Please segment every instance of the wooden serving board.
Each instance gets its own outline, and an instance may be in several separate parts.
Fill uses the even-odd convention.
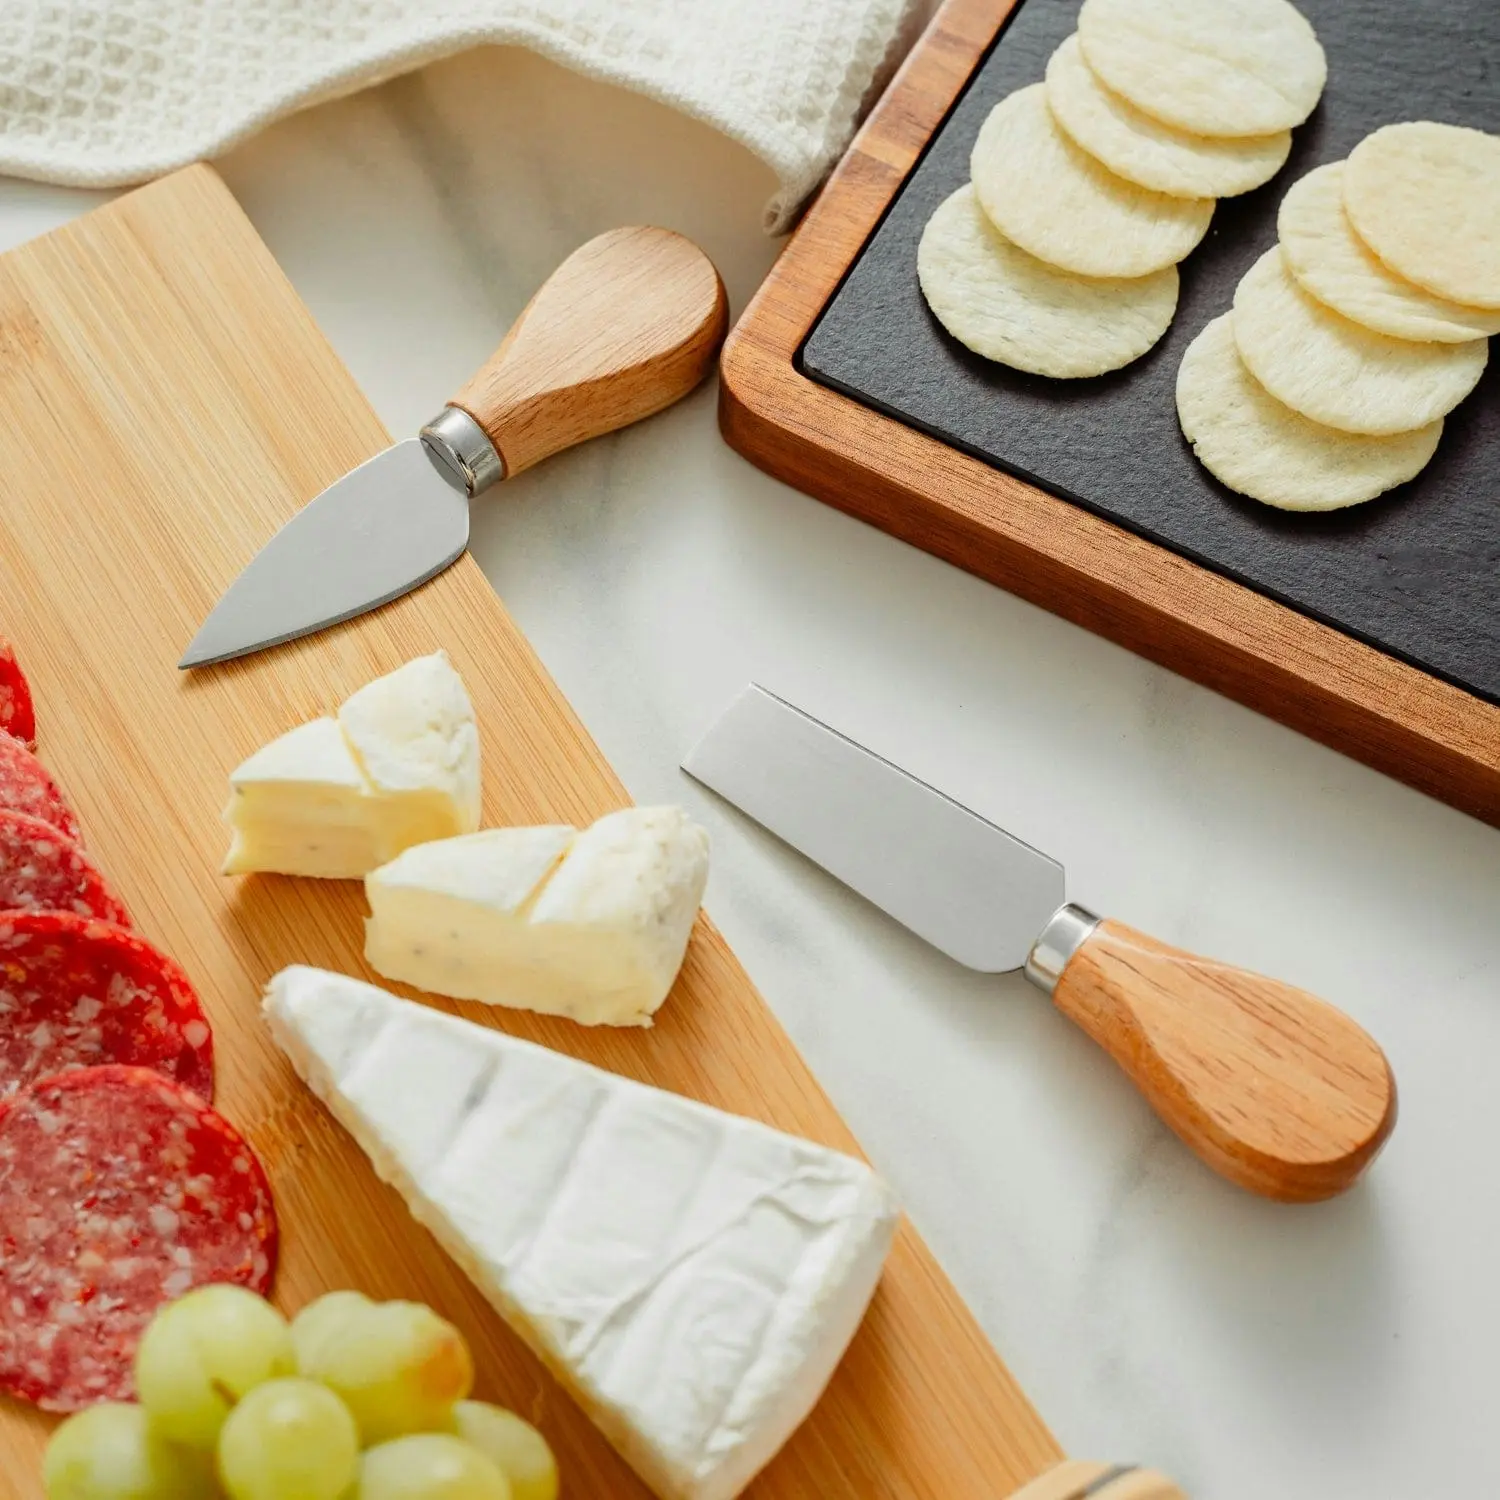
[[[227,773],[247,752],[415,655],[446,647],[470,688],[482,730],[488,824],[589,820],[629,799],[469,557],[405,600],[343,628],[207,672],[182,675],[174,663],[212,603],[264,540],[324,485],[389,443],[387,434],[218,177],[198,166],[156,183],[0,259],[0,630],[14,639],[37,694],[40,752],[76,802],[89,843],[149,937],[173,953],[200,986],[216,1032],[220,1106],[258,1148],[273,1181],[283,1234],[277,1300],[290,1311],[331,1287],[428,1301],[461,1326],[476,1349],[479,1393],[535,1417],[560,1453],[565,1495],[625,1500],[646,1490],[409,1214],[273,1049],[258,1013],[263,982],[283,965],[301,961],[370,977],[360,958],[363,902],[358,884],[219,876]],[[903,1223],[875,1304],[816,1412],[750,1492],[764,1500],[843,1495],[930,1500],[995,1500],[1051,1465],[1059,1450],[915,1232]],[[466,1004],[450,1008],[614,1070],[841,1148],[856,1149],[848,1131],[711,923],[700,922],[678,987],[651,1031],[604,1031]],[[22,1405],[0,1402],[0,1494],[18,1500],[42,1496],[38,1461],[51,1422]]]
[[[1322,106],[1296,134],[1292,161],[1268,186],[1218,206],[1207,240],[1186,262],[1175,325],[1146,359],[1094,381],[1046,381],[982,361],[959,348],[929,317],[916,284],[915,245],[930,209],[965,180],[972,139],[990,104],[1014,87],[1039,80],[1053,46],[1075,26],[1080,0],[947,0],[731,336],[722,364],[721,423],[729,441],[759,465],[814,495],[1491,822],[1500,823],[1500,525],[1491,497],[1500,472],[1500,370],[1451,416],[1436,460],[1417,481],[1381,501],[1330,515],[1290,517],[1231,495],[1194,462],[1176,427],[1172,389],[1182,350],[1207,320],[1226,310],[1238,277],[1275,238],[1275,209],[1290,182],[1392,118],[1429,117],[1500,128],[1500,95],[1484,70],[1498,15],[1490,0],[1418,8],[1393,0],[1300,0],[1329,46],[1330,84]]]

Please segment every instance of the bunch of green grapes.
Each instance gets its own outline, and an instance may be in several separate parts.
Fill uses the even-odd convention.
[[[107,1403],[73,1415],[55,1431],[43,1469],[48,1500],[557,1500],[558,1478],[554,1457],[541,1433],[510,1411],[468,1398],[473,1384],[472,1358],[460,1332],[426,1306],[408,1302],[375,1303],[356,1292],[333,1292],[308,1305],[290,1324],[262,1298],[242,1288],[220,1284],[195,1290],[158,1313],[140,1342],[135,1369],[139,1404]]]

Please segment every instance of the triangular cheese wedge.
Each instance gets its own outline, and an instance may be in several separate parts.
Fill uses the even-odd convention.
[[[866,1165],[848,1156],[386,993],[344,976],[296,966],[272,978],[264,1005],[271,1031],[298,1071],[510,1325],[558,1375],[621,1454],[663,1500],[730,1500],[765,1466],[814,1405],[865,1313],[899,1217],[891,1192]]]
[[[367,925],[366,958],[379,974],[432,992],[570,1017],[585,1024],[648,1025],[678,976],[708,875],[709,836],[679,808],[629,808],[607,815],[580,833],[565,825],[491,830],[416,846],[366,878],[372,913]]]
[[[444,652],[417,659],[358,690],[333,717],[321,717],[286,733],[245,761],[231,775],[231,798],[224,815],[234,834],[224,873],[272,872],[329,878],[359,878],[415,844],[475,830],[480,818],[480,763],[478,734],[467,692]]]

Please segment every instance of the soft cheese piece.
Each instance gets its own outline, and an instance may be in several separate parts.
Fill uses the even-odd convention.
[[[272,978],[264,1005],[271,1033],[303,1077],[501,1314],[555,1371],[621,1454],[663,1500],[723,1500],[738,1495],[813,1407],[858,1326],[876,1285],[899,1216],[891,1192],[865,1165],[847,1156],[388,994],[342,975],[296,966]]]
[[[625,809],[606,816],[581,833],[567,827],[501,829],[420,845],[367,876],[366,887],[372,913],[367,925],[366,958],[380,974],[435,993],[572,1017],[584,1024],[648,1025],[677,978],[709,871],[707,834],[677,807]]]
[[[379,839],[372,816],[372,795],[336,720],[326,717],[303,724],[265,746],[231,773],[231,800],[224,814],[234,833],[223,868],[226,874],[272,871],[337,878],[355,877],[379,860]]]
[[[413,660],[355,692],[338,711],[340,723],[372,786],[387,795],[407,797],[432,806],[431,819],[452,819],[456,826],[448,832],[471,831],[479,827],[481,795],[478,733],[468,692],[444,651]]]
[[[224,815],[234,834],[224,873],[272,872],[329,878],[360,878],[416,843],[471,831],[479,825],[479,739],[466,690],[443,652],[418,659],[358,690],[333,717],[321,717],[288,732],[246,760],[231,775],[231,798]]]

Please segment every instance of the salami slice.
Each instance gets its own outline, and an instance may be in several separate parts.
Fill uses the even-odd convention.
[[[24,813],[50,824],[76,843],[82,843],[81,833],[76,819],[57,783],[40,761],[18,739],[4,733],[0,738],[0,807]]]
[[[54,1411],[75,1410],[101,1401],[129,1399],[133,1392],[133,1358],[140,1335],[157,1310],[195,1286],[226,1281],[267,1293],[276,1259],[277,1229],[269,1183],[250,1147],[232,1126],[192,1092],[148,1069],[107,1065],[44,1079],[0,1106],[0,1388]]]
[[[77,845],[45,821],[8,809],[0,809],[0,912],[53,910],[94,918],[126,927],[132,926],[127,909],[110,888],[94,861]]]
[[[32,698],[29,685],[10,643],[0,636],[0,730],[10,734],[27,746],[35,746],[35,723]]]
[[[40,1078],[70,1070],[114,1063],[151,1068],[211,1100],[213,1084],[211,1032],[199,999],[184,970],[144,939],[113,924],[58,912],[0,912],[0,1101]]]

